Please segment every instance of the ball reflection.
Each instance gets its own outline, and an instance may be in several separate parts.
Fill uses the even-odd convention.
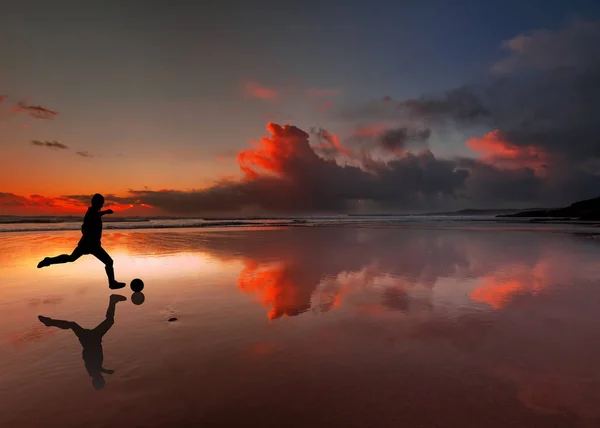
[[[144,293],[140,292],[134,292],[131,297],[131,301],[136,305],[140,305],[144,303],[145,299],[145,297]]]

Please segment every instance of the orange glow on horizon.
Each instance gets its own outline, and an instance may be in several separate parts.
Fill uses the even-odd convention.
[[[89,202],[84,202],[76,199],[61,197],[47,197],[39,195],[22,196],[9,193],[0,193],[0,205],[3,209],[1,214],[12,215],[83,215],[89,206]],[[123,213],[134,208],[152,209],[152,206],[138,200],[131,204],[126,204],[120,203],[107,199],[103,209],[111,209],[116,213]]]

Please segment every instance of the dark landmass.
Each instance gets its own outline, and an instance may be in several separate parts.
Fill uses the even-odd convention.
[[[419,216],[475,216],[492,215],[516,213],[524,210],[517,209],[463,209],[458,211],[436,212],[419,213],[407,214],[406,213],[400,214],[396,213],[374,214],[347,214],[351,217],[355,216],[364,217],[389,217],[393,216],[396,217]]]
[[[425,213],[420,215],[431,216],[439,215],[450,216],[469,216],[490,215],[494,215],[516,213],[521,210],[515,209],[465,209],[456,211],[449,212]]]
[[[541,218],[563,219],[567,220],[574,219],[585,221],[596,221],[600,220],[600,197],[573,203],[567,207],[562,208],[540,209],[536,209],[526,210],[515,213],[498,215],[498,217]]]

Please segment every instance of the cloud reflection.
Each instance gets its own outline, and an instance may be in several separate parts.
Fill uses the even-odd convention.
[[[597,314],[600,271],[597,243],[566,234],[461,230],[327,228],[307,227],[271,230],[156,231],[152,232],[107,233],[106,242],[126,268],[147,270],[153,277],[153,292],[163,285],[173,294],[207,284],[204,280],[214,274],[220,279],[230,278],[219,286],[238,290],[271,321],[293,316],[296,324],[308,319],[310,314],[326,314],[321,333],[326,344],[320,352],[335,352],[335,346],[354,340],[358,350],[374,344],[417,350],[425,360],[438,352],[458,355],[457,359],[476,367],[477,373],[511,388],[522,405],[537,412],[571,416],[592,423],[600,417],[596,405],[600,388],[600,371],[596,364],[600,356],[600,343],[596,339],[600,326]],[[25,254],[34,261],[52,245],[69,247],[78,237],[74,234],[61,239],[56,235],[40,241],[33,234],[27,244],[9,245],[7,240],[0,241],[0,259],[8,262],[8,279],[17,270],[20,275],[35,267],[23,264],[15,258]],[[277,353],[280,342],[263,337],[246,352],[260,358]],[[11,287],[0,288],[0,298],[6,297]],[[172,277],[179,268],[183,272],[175,282]],[[32,332],[28,337],[36,339],[38,332]]]

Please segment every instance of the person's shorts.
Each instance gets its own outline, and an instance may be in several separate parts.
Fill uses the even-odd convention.
[[[97,250],[101,249],[101,244],[100,242],[96,243],[89,243],[80,241],[78,244],[77,249],[79,251],[83,254],[85,254],[85,255],[94,253]]]

